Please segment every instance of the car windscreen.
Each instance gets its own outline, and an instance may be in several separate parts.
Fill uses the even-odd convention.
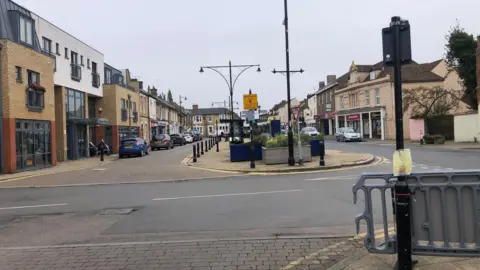
[[[316,132],[317,130],[315,128],[311,127],[306,127],[308,128],[304,128],[304,132]]]
[[[159,140],[163,140],[165,137],[165,135],[161,134],[162,135],[157,135],[153,136],[152,140],[155,141]]]
[[[136,145],[137,141],[138,140],[132,139],[130,140],[123,140],[121,141],[121,145],[127,146]]]
[[[348,128],[343,131],[346,133],[355,133],[354,129],[350,128]]]

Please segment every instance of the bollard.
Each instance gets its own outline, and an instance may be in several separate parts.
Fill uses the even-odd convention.
[[[203,143],[205,143],[205,153],[208,152],[208,140],[207,140]]]
[[[319,164],[321,166],[325,166],[324,155],[320,155],[320,159]]]
[[[203,143],[204,142],[200,142],[201,151],[201,155],[203,155],[204,154]]]
[[[216,152],[219,152],[219,139],[217,136],[216,143]]]
[[[100,161],[103,162],[104,160],[104,152],[102,148],[100,151]]]
[[[200,158],[200,149],[199,144],[197,141],[196,148],[197,158]]]
[[[319,166],[325,166],[325,162],[324,158],[325,154],[325,142],[323,139],[319,141],[320,151],[320,155]]]
[[[193,145],[193,161],[194,163],[197,162],[197,157],[195,145]]]

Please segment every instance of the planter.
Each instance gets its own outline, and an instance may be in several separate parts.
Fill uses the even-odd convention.
[[[314,139],[316,140],[309,140],[309,143],[311,147],[311,156],[320,156],[322,152],[321,146],[320,142],[325,140],[318,139]],[[324,143],[323,146],[324,148]]]
[[[246,144],[230,144],[230,162],[250,161],[251,150],[250,149],[250,145]],[[254,146],[254,159],[257,160],[262,160],[262,145],[258,144]]]
[[[268,165],[275,164],[288,164],[288,147],[268,148],[262,147],[262,152],[263,162]],[[311,149],[311,145],[302,146],[302,157],[304,162],[309,162],[312,160]],[[295,160],[298,160],[298,146],[294,146],[294,156]]]
[[[445,144],[445,139],[435,139],[434,142],[434,144]]]

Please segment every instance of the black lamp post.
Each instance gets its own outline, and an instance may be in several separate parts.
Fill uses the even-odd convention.
[[[278,71],[274,69],[272,72],[274,74],[278,73],[286,75],[287,87],[287,95],[288,117],[288,150],[289,154],[288,163],[290,167],[295,165],[293,145],[293,134],[291,124],[291,114],[290,109],[291,111],[290,82],[290,73],[303,73],[304,71],[303,69],[290,71],[289,48],[289,41],[288,18],[288,7],[287,0],[284,0],[284,19],[283,24],[285,28],[285,42],[286,64],[286,71]]]
[[[128,94],[128,111],[129,125],[129,129],[128,134],[130,139],[131,137],[131,116],[132,118],[131,113],[131,96],[132,95]]]
[[[233,92],[236,82],[241,74],[245,71],[253,67],[257,67],[257,72],[261,72],[260,65],[256,64],[257,65],[232,65],[230,60],[228,66],[201,66],[199,72],[202,73],[204,72],[204,68],[206,69],[210,69],[218,73],[224,80],[227,84],[229,89],[230,97],[230,111],[231,109],[230,116],[231,120],[230,125],[230,136],[233,140],[234,135],[233,126],[234,115],[233,100]],[[236,68],[240,68],[242,70],[234,77],[236,78],[232,78],[232,67]],[[228,79],[219,71],[226,68],[230,69],[229,70],[229,79]]]
[[[182,117],[183,111],[182,104],[182,100],[186,100],[188,99],[184,96],[179,95],[179,99],[180,113],[180,125],[182,126],[180,126],[182,130],[180,131],[182,134],[183,130],[183,124],[184,124],[182,120],[183,119],[185,118]]]

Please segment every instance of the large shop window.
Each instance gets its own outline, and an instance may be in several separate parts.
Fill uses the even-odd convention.
[[[50,122],[46,121],[20,120],[16,120],[16,166],[17,170],[24,170],[45,167],[51,165],[51,135]]]
[[[119,139],[122,140],[122,139],[131,137],[132,138],[139,137],[139,127],[131,127],[131,133],[129,137],[129,127],[127,126],[122,126],[120,127],[119,128]]]
[[[77,90],[67,89],[66,94],[66,113],[67,119],[72,118],[85,118],[85,97],[83,92],[75,91]]]

